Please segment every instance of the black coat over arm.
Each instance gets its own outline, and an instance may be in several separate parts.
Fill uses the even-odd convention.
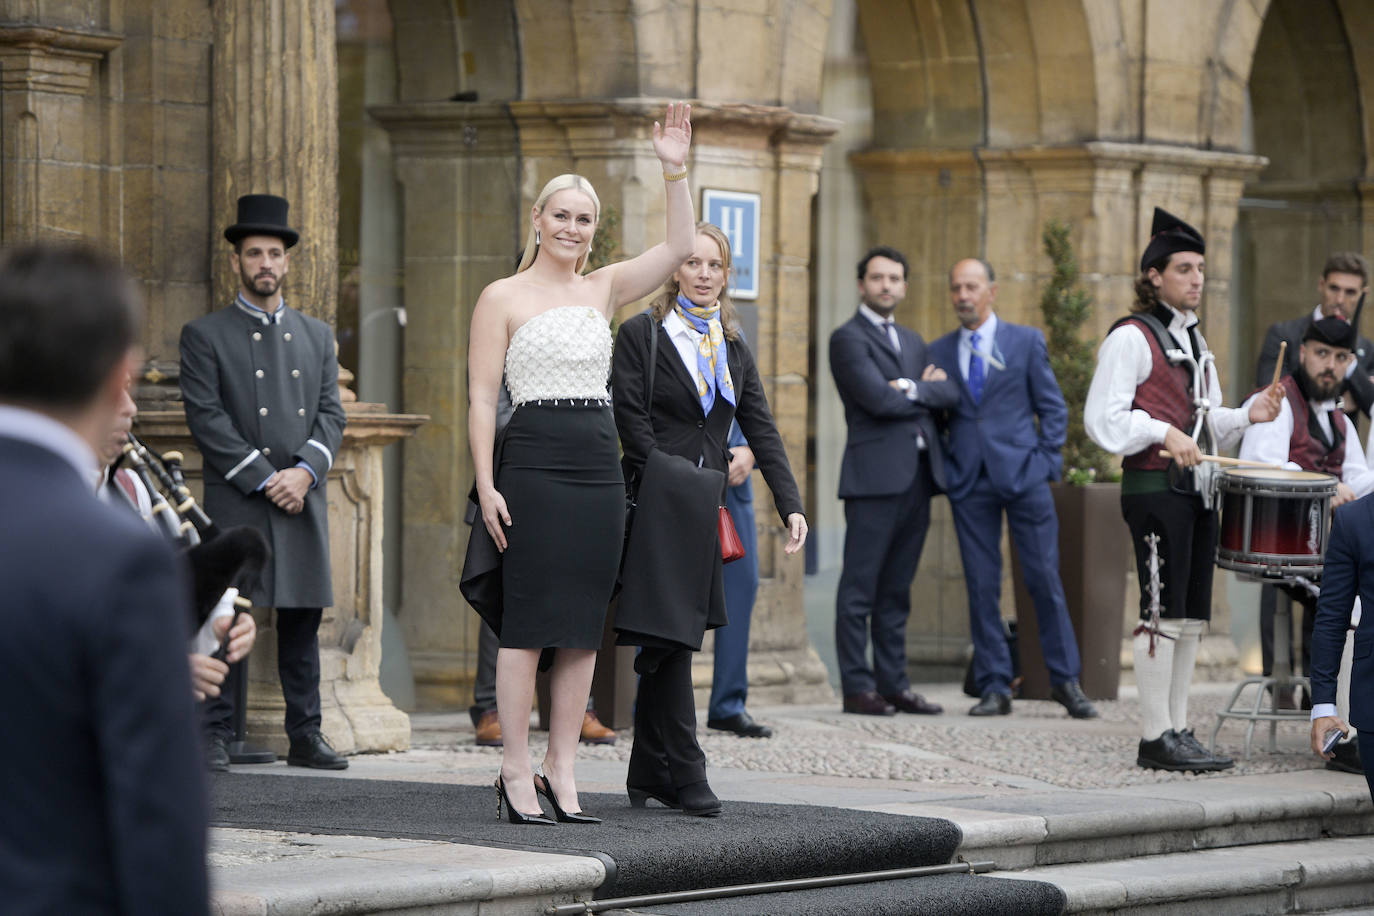
[[[738,419],[784,523],[790,514],[803,512],[800,495],[750,350],[741,340],[727,342],[727,359],[737,396],[737,407],[718,397],[709,415],[703,416],[697,389],[667,332],[646,312],[627,320],[620,329],[613,357],[611,382],[616,422],[624,453],[623,464],[627,486],[635,487],[651,447],[725,473],[731,456],[726,445],[732,419]],[[726,624],[720,555],[715,530],[683,530],[670,519],[636,518],[634,525],[649,524],[662,536],[662,556],[692,551],[708,541],[715,552],[711,581],[676,582],[669,564],[653,571],[659,586],[653,607],[627,604],[623,593],[615,624],[630,641],[638,644],[633,634],[699,649],[705,630]],[[647,366],[654,332],[658,338],[652,409],[646,404]],[[724,505],[724,481],[718,505]]]

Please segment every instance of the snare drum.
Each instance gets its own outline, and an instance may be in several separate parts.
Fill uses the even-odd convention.
[[[1317,577],[1322,573],[1330,513],[1330,504],[1338,482],[1333,476],[1318,472],[1249,468],[1231,468],[1222,473],[1219,485],[1221,500],[1221,525],[1216,565],[1261,578],[1283,579],[1295,576]]]

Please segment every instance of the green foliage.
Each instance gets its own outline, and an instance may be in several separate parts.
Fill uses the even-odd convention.
[[[1051,364],[1068,407],[1068,426],[1066,442],[1063,449],[1064,481],[1072,485],[1119,480],[1120,471],[1114,457],[1099,447],[1087,435],[1083,424],[1084,407],[1095,364],[1095,340],[1082,338],[1081,330],[1091,314],[1092,300],[1079,285],[1079,267],[1069,239],[1069,226],[1057,220],[1050,220],[1045,225],[1042,240],[1054,268],[1052,278],[1042,295],[1040,305],[1045,325]]]

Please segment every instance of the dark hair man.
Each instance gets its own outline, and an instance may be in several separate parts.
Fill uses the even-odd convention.
[[[898,711],[934,715],[943,709],[911,691],[906,670],[905,629],[910,612],[910,591],[929,524],[929,500],[936,487],[944,485],[944,461],[931,410],[955,405],[959,391],[943,370],[928,362],[924,340],[915,332],[895,323],[892,315],[908,289],[906,258],[890,247],[872,249],[858,264],[859,311],[835,330],[830,337],[830,365],[844,408],[848,432],[839,481],[839,497],[845,501],[846,528],[843,569],[836,596],[836,644],[845,713],[891,715]],[[871,630],[874,662],[870,669],[866,655]]]
[[[1085,430],[1105,450],[1123,455],[1122,510],[1134,543],[1141,594],[1142,625],[1136,629],[1133,647],[1142,722],[1137,764],[1145,768],[1201,772],[1233,767],[1230,758],[1209,754],[1187,726],[1188,697],[1202,626],[1210,618],[1213,559],[1217,536],[1217,512],[1205,506],[1188,470],[1202,462],[1203,450],[1234,446],[1248,425],[1275,419],[1283,398],[1276,385],[1245,409],[1223,407],[1220,383],[1205,342],[1197,328],[1204,283],[1204,239],[1192,226],[1156,207],[1149,241],[1142,256],[1131,315],[1117,322],[1099,349],[1097,366],[1085,405]],[[1202,444],[1190,432],[1201,418],[1194,407],[1198,377],[1210,409],[1210,422],[1201,426]],[[1151,600],[1151,541],[1160,560],[1158,606]]]
[[[238,220],[223,233],[234,247],[229,260],[241,283],[233,304],[187,324],[180,335],[181,387],[189,429],[203,457],[206,511],[222,526],[248,525],[264,533],[272,554],[259,585],[247,594],[256,606],[274,608],[279,673],[286,707],[285,730],[290,741],[287,764],[328,769],[346,769],[348,760],[334,751],[321,733],[319,630],[323,607],[332,605],[326,479],[341,442],[345,419],[338,392],[334,334],[327,324],[287,307],[280,288],[289,268],[289,250],[300,237],[287,223],[288,201],[272,195],[246,195],[238,200]],[[217,698],[206,702],[207,755],[212,769],[228,768],[227,745],[232,729],[235,667]]]
[[[0,695],[0,733],[15,737],[19,744],[0,758],[0,783],[7,787],[0,825],[0,880],[6,913],[205,913],[208,906],[206,862],[207,801],[196,737],[185,648],[192,624],[189,594],[169,545],[133,514],[97,500],[98,450],[115,426],[126,379],[134,367],[138,307],[132,284],[116,263],[87,247],[38,243],[0,253],[0,501],[5,517],[0,529],[0,630]]]
[[[950,299],[960,328],[931,343],[930,358],[959,384],[959,401],[944,414],[947,433],[946,491],[950,501],[968,592],[970,629],[974,646],[973,673],[980,700],[969,712],[976,716],[1010,714],[1013,667],[1002,625],[1000,602],[1002,570],[1001,541],[1004,514],[1036,612],[1040,642],[1052,684],[1051,695],[1075,718],[1096,718],[1097,712],[1080,687],[1081,660],[1059,576],[1058,522],[1049,483],[1060,478],[1068,411],[1050,364],[1045,338],[1041,330],[1005,322],[994,311],[997,288],[990,264],[971,257],[957,262],[949,272]]]
[[[1360,298],[1368,289],[1369,265],[1365,258],[1355,252],[1336,252],[1326,260],[1318,286],[1319,303],[1311,312],[1295,319],[1275,323],[1268,328],[1257,363],[1255,385],[1259,387],[1268,385],[1272,380],[1281,342],[1287,341],[1282,375],[1294,375],[1299,367],[1299,348],[1308,329],[1318,319],[1335,317],[1348,322],[1353,321]],[[1347,391],[1352,395],[1345,409],[1353,415],[1356,408],[1369,416],[1374,400],[1374,344],[1361,337],[1352,349],[1356,357],[1344,367],[1345,374],[1340,393]]]

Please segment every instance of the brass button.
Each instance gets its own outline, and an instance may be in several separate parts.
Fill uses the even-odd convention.
[[[252,336],[253,341],[261,341],[262,337],[261,333],[255,331]]]
[[[256,377],[260,379],[264,378],[265,374],[262,369],[258,369],[255,373]]]
[[[290,341],[292,338],[291,332],[285,332],[282,338],[286,341]]]
[[[269,411],[267,407],[261,407],[259,410],[260,416],[267,416]]]
[[[304,408],[299,408],[298,411],[298,416],[303,417],[304,417],[306,412]]]
[[[293,378],[298,378],[300,375],[300,369],[293,369],[291,373]]]

